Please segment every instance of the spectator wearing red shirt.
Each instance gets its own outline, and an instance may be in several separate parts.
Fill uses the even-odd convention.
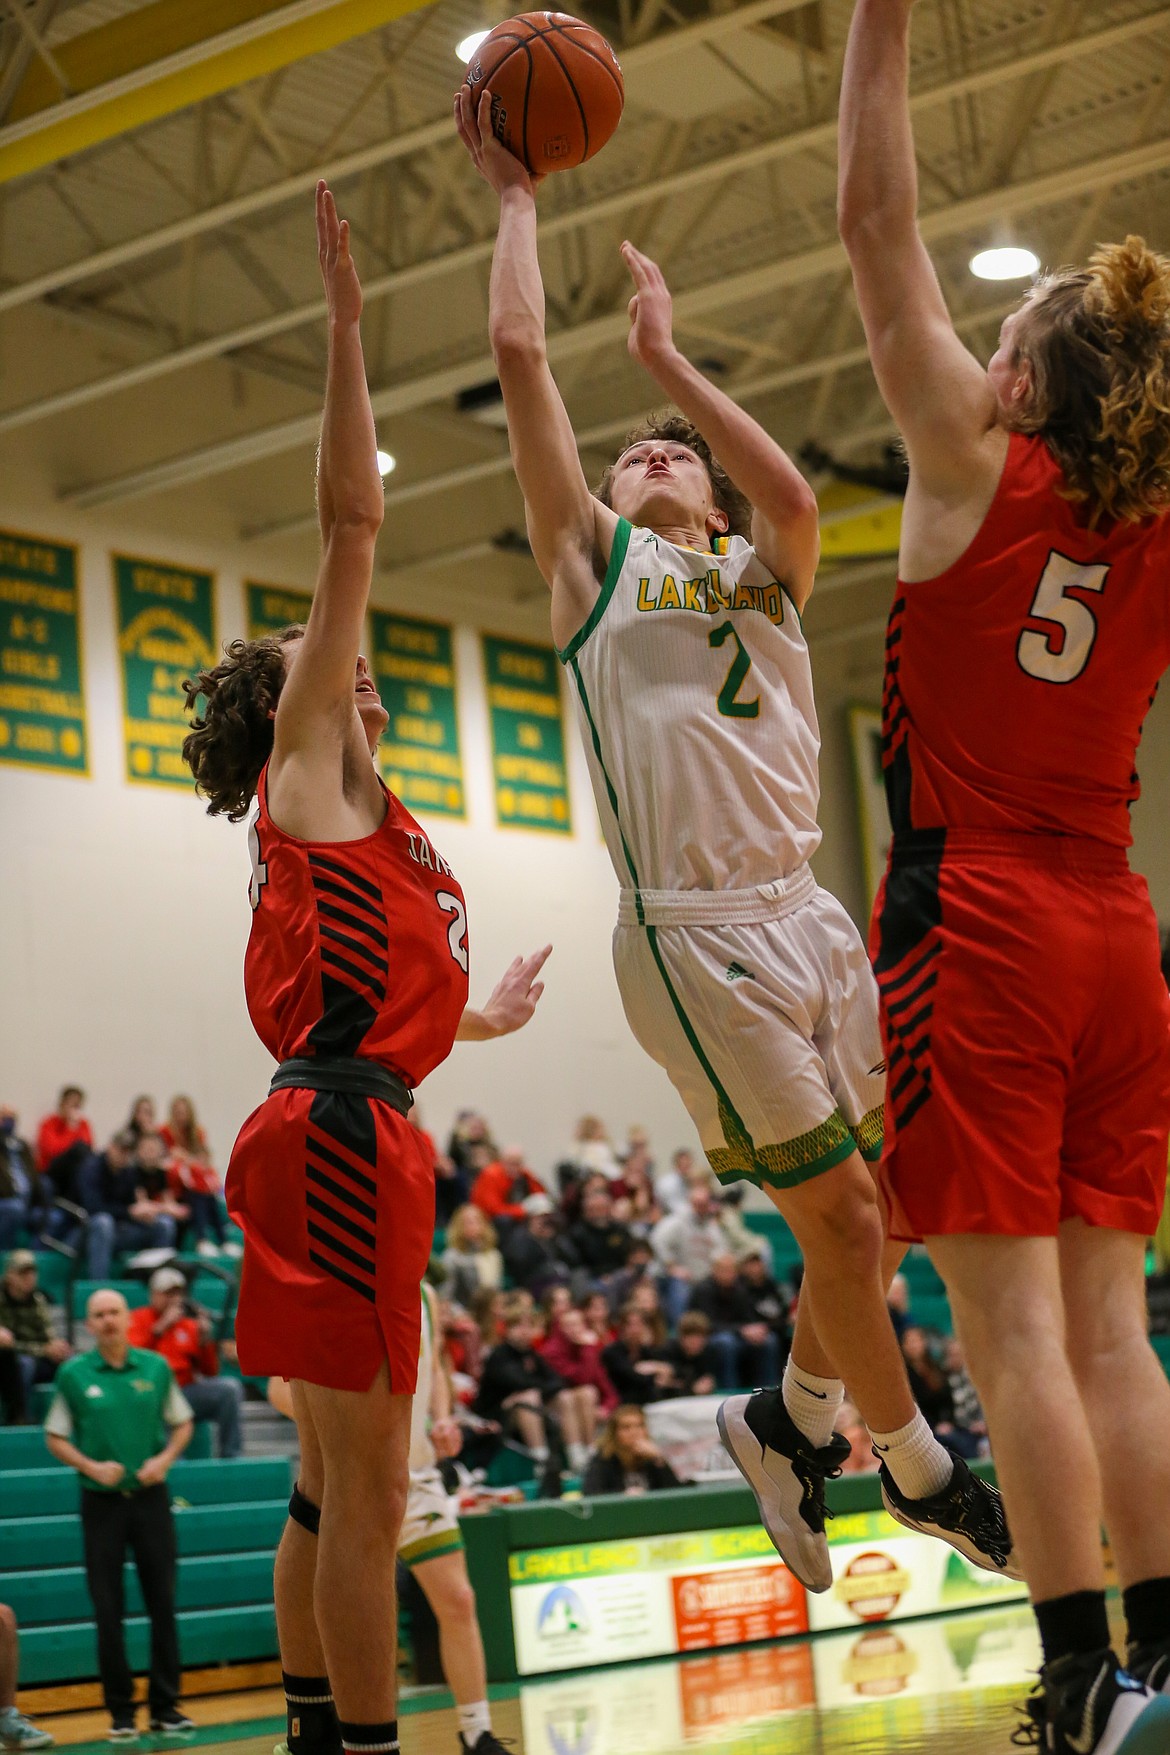
[[[542,1184],[526,1166],[524,1152],[520,1147],[512,1146],[503,1151],[498,1160],[487,1165],[477,1177],[472,1189],[471,1200],[495,1223],[521,1220],[525,1217],[523,1203],[529,1195],[547,1193]]]
[[[194,1312],[186,1297],[187,1283],[181,1270],[164,1266],[150,1277],[150,1303],[130,1313],[129,1345],[163,1354],[196,1419],[216,1422],[221,1457],[236,1457],[241,1451],[240,1409],[244,1394],[240,1379],[220,1377],[220,1360],[207,1317]]]
[[[539,1349],[548,1362],[571,1388],[592,1389],[596,1394],[592,1401],[594,1418],[583,1440],[591,1446],[595,1438],[596,1411],[607,1414],[618,1405],[618,1396],[601,1360],[601,1347],[597,1336],[588,1326],[580,1309],[570,1306],[554,1320]]]
[[[174,1198],[186,1204],[190,1212],[192,1229],[197,1240],[197,1254],[213,1257],[219,1253],[240,1254],[240,1245],[225,1243],[224,1213],[219,1200],[222,1180],[212,1164],[206,1134],[198,1122],[192,1100],[186,1095],[176,1095],[172,1100],[167,1122],[158,1130],[166,1150],[168,1176]]]
[[[38,1132],[36,1148],[37,1166],[42,1173],[48,1171],[51,1164],[71,1147],[80,1143],[92,1150],[92,1135],[89,1122],[81,1112],[85,1099],[85,1092],[79,1087],[68,1086],[61,1090],[56,1111],[43,1119]]]

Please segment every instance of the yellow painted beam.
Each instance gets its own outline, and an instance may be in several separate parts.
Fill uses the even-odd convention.
[[[54,59],[67,80],[68,94],[61,91],[48,66],[38,58],[32,62],[8,112],[7,122],[11,124],[61,101],[66,95],[78,96],[288,5],[288,0],[202,0],[195,6],[188,0],[154,0],[154,3],[75,36],[54,47]]]
[[[818,495],[821,523],[821,560],[827,562],[898,555],[903,503],[885,497],[872,488],[846,483],[832,482]]]
[[[246,0],[156,0],[151,6],[80,36],[54,52],[75,89],[74,96],[54,102],[49,75],[43,88],[38,75],[30,102],[47,89],[50,101],[0,130],[0,182],[9,181],[252,80],[366,34],[434,0]],[[89,42],[80,67],[73,68],[69,51]]]

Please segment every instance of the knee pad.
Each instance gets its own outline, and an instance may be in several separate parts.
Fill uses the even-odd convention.
[[[301,1492],[299,1485],[294,1485],[290,1499],[288,1509],[289,1517],[315,1537],[319,1534],[321,1509]]]

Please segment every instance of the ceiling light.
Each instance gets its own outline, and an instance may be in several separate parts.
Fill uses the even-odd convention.
[[[486,29],[469,34],[456,45],[456,54],[464,63],[469,63],[478,48],[490,34],[490,30]]]
[[[969,264],[971,272],[979,278],[990,281],[1006,281],[1030,278],[1038,272],[1040,265],[1038,257],[1029,249],[1013,246],[1004,246],[984,250],[973,256]]]
[[[396,460],[393,455],[379,448],[376,455],[379,472],[382,477],[388,476],[396,467]]]

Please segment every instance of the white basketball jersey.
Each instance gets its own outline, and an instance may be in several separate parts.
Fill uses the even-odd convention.
[[[434,1470],[437,1458],[429,1435],[431,1396],[434,1370],[442,1368],[436,1360],[435,1317],[431,1293],[425,1283],[421,1289],[422,1305],[422,1320],[417,1384],[412,1403],[409,1457],[410,1476]]]
[[[593,612],[560,656],[569,671],[603,830],[619,881],[626,888],[669,891],[749,888],[788,876],[806,862],[818,846],[819,740],[808,651],[795,605],[745,540],[732,536],[724,554],[682,549],[622,519],[617,526],[607,574]]]

